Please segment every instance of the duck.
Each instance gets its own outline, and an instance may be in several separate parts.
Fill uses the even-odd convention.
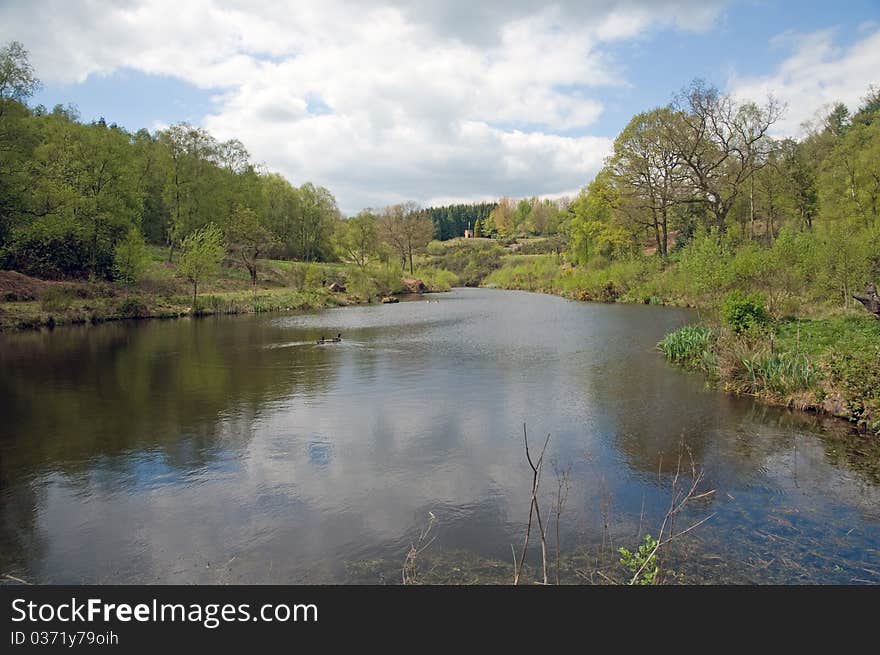
[[[338,333],[336,337],[332,337],[328,339],[322,336],[320,339],[316,341],[316,345],[323,345],[329,343],[337,343],[341,342],[341,333]]]

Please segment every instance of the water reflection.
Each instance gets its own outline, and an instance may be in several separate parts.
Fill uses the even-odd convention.
[[[805,572],[767,562],[767,543],[818,581],[850,581],[872,556],[880,533],[878,474],[850,437],[835,436],[806,416],[762,408],[706,390],[700,378],[669,368],[652,348],[664,332],[688,320],[687,312],[650,307],[589,305],[520,292],[462,290],[441,296],[438,303],[411,302],[292,315],[133,323],[0,337],[1,569],[31,580],[49,582],[302,582],[389,581],[429,510],[438,516],[436,551],[472,553],[488,562],[509,560],[511,542],[518,542],[528,505],[528,477],[521,446],[522,422],[527,421],[535,436],[552,431],[551,460],[572,467],[572,487],[563,535],[571,550],[600,541],[606,508],[615,541],[631,543],[642,526],[656,522],[668,502],[668,476],[683,439],[716,494],[692,509],[692,518],[717,514],[677,556],[701,579],[733,581],[800,580]],[[339,332],[343,342],[316,347],[316,338]]]

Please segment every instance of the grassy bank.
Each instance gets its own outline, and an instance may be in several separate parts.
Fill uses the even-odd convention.
[[[671,362],[705,374],[711,383],[730,393],[751,395],[767,403],[826,413],[855,422],[862,431],[880,434],[880,323],[854,302],[846,308],[834,303],[817,285],[802,285],[793,271],[763,269],[752,250],[741,250],[729,258],[716,253],[695,265],[693,252],[663,262],[658,257],[636,256],[607,262],[598,260],[591,265],[573,266],[552,255],[508,255],[482,281],[483,286],[536,291],[584,301],[645,303],[699,308],[701,317],[699,325],[688,326],[667,336],[659,346]],[[760,327],[739,330],[723,320],[725,299],[740,294],[755,294],[764,315]]]
[[[195,303],[192,296],[192,288],[178,276],[175,264],[166,262],[162,251],[155,249],[149,272],[139,284],[129,287],[104,281],[48,281],[21,275],[12,271],[0,271],[0,330],[30,329],[75,324],[91,324],[124,319],[169,318],[192,315],[232,314],[291,311],[377,302],[384,296],[419,291],[424,292],[447,291],[459,281],[455,275],[447,271],[426,266],[416,270],[414,276],[406,275],[393,266],[371,265],[364,268],[341,264],[313,264],[275,260],[261,262],[257,288],[252,287],[247,273],[231,263],[223,266],[219,275],[202,285]]]
[[[822,319],[789,319],[780,321],[759,332],[739,334],[723,324],[686,326],[666,336],[657,346],[671,362],[689,369],[703,372],[711,382],[728,392],[753,396],[767,403],[826,413],[855,422],[861,431],[880,435],[880,323],[870,317],[846,314]]]

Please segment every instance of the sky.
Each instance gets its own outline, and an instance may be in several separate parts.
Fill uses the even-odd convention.
[[[182,120],[206,128],[219,139],[239,138],[255,160],[299,185],[307,181],[330,188],[344,213],[406,201],[429,205],[513,197],[574,195],[595,176],[619,132],[634,114],[668,103],[691,79],[702,78],[741,99],[761,101],[771,94],[787,105],[785,116],[773,127],[776,136],[796,136],[834,101],[856,108],[871,83],[880,85],[880,0],[813,2],[690,0],[587,0],[544,3],[521,0],[401,0],[319,1],[245,0],[0,0],[0,44],[16,39],[24,44],[43,86],[30,104],[74,104],[86,122],[100,117],[128,128],[157,130]]]

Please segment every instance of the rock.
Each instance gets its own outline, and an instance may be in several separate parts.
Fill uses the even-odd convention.
[[[346,287],[338,282],[334,282],[329,286],[329,290],[333,293],[346,293]]]
[[[386,296],[381,298],[381,303],[385,304],[389,304],[398,303],[399,299],[395,297],[391,296]]]
[[[852,419],[852,413],[849,406],[842,394],[835,392],[827,396],[822,403],[822,409],[826,412],[836,417],[848,419]]]
[[[874,315],[874,317],[880,320],[880,294],[878,294],[876,285],[872,282],[867,284],[864,296],[857,295],[853,295],[854,298],[864,305],[866,309]]]
[[[428,291],[428,287],[422,280],[415,278],[405,278],[402,280],[404,291],[404,293],[419,294],[424,293]]]

